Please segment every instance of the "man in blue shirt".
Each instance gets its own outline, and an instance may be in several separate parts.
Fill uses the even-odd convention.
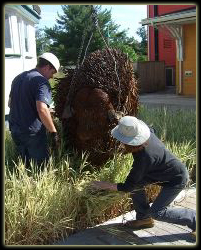
[[[119,183],[115,184],[102,181],[96,181],[92,183],[92,187],[100,189],[107,189],[117,191],[131,192],[133,207],[136,212],[136,220],[127,222],[126,225],[135,229],[150,227],[154,226],[154,219],[187,226],[192,230],[192,235],[195,236],[196,228],[196,211],[191,209],[184,208],[168,207],[170,204],[185,187],[189,179],[187,168],[176,156],[174,156],[156,136],[153,129],[148,127],[143,121],[131,116],[125,116],[120,119],[118,124],[111,132],[112,136],[124,144],[127,153],[132,153],[134,160],[131,170],[124,183]],[[160,182],[162,189],[150,208],[149,203],[147,199],[144,187],[146,184],[155,183]]]
[[[58,142],[58,138],[57,131],[53,122],[49,108],[51,101],[51,88],[48,80],[57,72],[60,66],[58,58],[53,53],[43,53],[39,58],[36,68],[22,73],[15,77],[12,83],[9,98],[9,102],[8,106],[10,107],[9,120],[9,126],[13,140],[17,147],[17,149],[24,162],[26,162],[26,166],[30,168],[30,160],[33,160],[40,167],[42,167],[44,162],[48,160],[49,156],[46,131],[50,132],[52,140],[55,147]]]

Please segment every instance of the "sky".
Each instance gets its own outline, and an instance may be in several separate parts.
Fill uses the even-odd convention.
[[[133,36],[136,40],[141,41],[140,37],[136,34],[137,29],[142,26],[139,23],[141,20],[147,18],[147,5],[141,5],[135,4],[137,5],[102,5],[101,10],[107,9],[110,10],[111,8],[111,18],[114,22],[115,24],[120,25],[119,30],[120,31],[125,29],[129,29],[127,33],[128,36],[131,37]],[[41,9],[41,18],[38,25],[37,24],[38,28],[44,28],[45,26],[49,28],[54,26],[56,24],[56,18],[58,18],[57,11],[61,16],[63,13],[61,6],[62,5],[39,5]]]

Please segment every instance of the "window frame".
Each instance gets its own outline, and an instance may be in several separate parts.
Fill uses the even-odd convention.
[[[13,44],[12,29],[11,16],[7,11],[5,14],[5,20],[6,20],[6,16],[7,14],[8,25],[6,30],[6,25],[5,28],[5,37],[6,39],[6,34],[7,30],[9,33],[9,37],[10,39],[9,44],[10,42],[10,47],[6,47],[6,41],[5,44],[5,53],[8,54],[12,54],[14,53],[13,46],[14,48]],[[6,23],[6,21],[4,22]]]
[[[25,54],[28,54],[30,51],[30,43],[29,39],[30,41],[29,36],[29,26],[28,22],[24,21],[24,48]]]
[[[32,58],[34,57],[33,44],[31,42],[33,38],[35,39],[35,34],[34,32],[34,38],[32,33],[32,28],[33,28],[31,24],[27,19],[23,19],[23,46],[24,54],[26,58]],[[26,40],[25,33],[25,26],[27,29],[27,39],[28,51],[26,51],[26,43],[25,38]]]
[[[16,14],[9,12],[5,12],[5,19],[7,14],[8,16],[8,20],[10,36],[11,48],[6,48],[5,46],[5,55],[19,55],[20,53],[20,44],[19,37],[18,24],[18,20]],[[5,32],[7,31],[5,28]]]

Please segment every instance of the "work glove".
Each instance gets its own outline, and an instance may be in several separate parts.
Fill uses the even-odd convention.
[[[60,144],[60,140],[59,136],[57,132],[51,132],[50,135],[51,146],[54,151],[59,148]]]

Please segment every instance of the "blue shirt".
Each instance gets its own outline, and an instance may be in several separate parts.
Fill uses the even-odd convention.
[[[151,183],[158,182],[162,182],[158,185],[182,188],[187,184],[189,178],[187,169],[185,165],[174,155],[166,148],[163,142],[159,140],[152,129],[150,129],[151,134],[148,141],[148,145],[146,146],[140,151],[133,153],[134,162],[133,163],[132,168],[125,181],[125,183],[118,183],[117,186],[118,191],[130,192],[135,189],[139,185],[145,185]]]
[[[10,95],[11,100],[9,118],[9,126],[11,131],[13,132],[31,134],[35,134],[39,132],[45,131],[45,128],[41,121],[37,111],[36,105],[36,101],[40,101],[43,102],[49,106],[51,102],[51,88],[49,83],[47,79],[39,73],[37,69],[33,69],[29,71],[26,71],[15,77],[12,83]]]

